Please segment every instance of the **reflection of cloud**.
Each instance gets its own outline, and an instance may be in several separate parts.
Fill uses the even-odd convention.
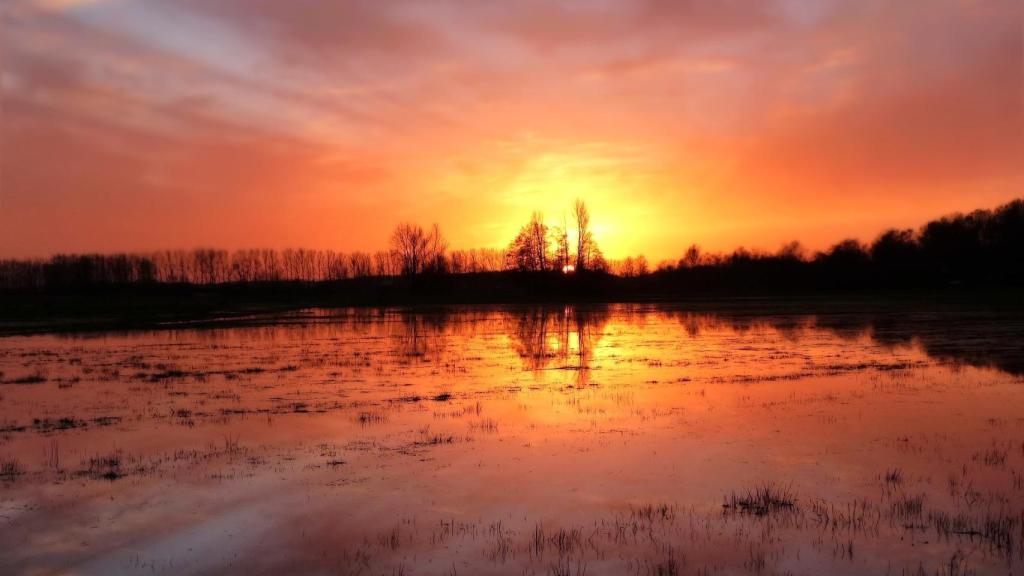
[[[78,8],[102,3],[116,1],[114,0],[35,0],[34,5],[45,10],[60,11]]]

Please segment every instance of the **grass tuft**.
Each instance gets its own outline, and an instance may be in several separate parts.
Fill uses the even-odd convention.
[[[766,483],[742,494],[734,492],[727,497],[723,507],[726,511],[733,511],[761,516],[768,515],[775,512],[795,509],[797,501],[796,495],[791,487],[779,485],[772,483]]]

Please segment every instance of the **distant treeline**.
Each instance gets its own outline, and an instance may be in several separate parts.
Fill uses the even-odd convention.
[[[402,224],[395,228],[389,249],[372,253],[298,249],[225,251],[209,249],[132,254],[58,255],[48,259],[0,261],[0,289],[21,290],[150,284],[186,284],[203,285],[290,282],[327,283],[362,278],[406,276],[422,278],[500,272],[535,279],[546,274],[564,276],[573,271],[581,284],[601,276],[621,278],[611,284],[602,279],[601,286],[639,293],[655,293],[727,289],[734,290],[944,286],[952,284],[1019,284],[1024,282],[1024,200],[1018,199],[998,208],[948,216],[925,224],[920,229],[888,230],[868,245],[852,239],[840,242],[827,250],[810,254],[794,241],[773,254],[740,248],[730,254],[707,254],[694,244],[676,262],[663,262],[653,269],[643,256],[607,262],[589,230],[589,212],[580,200],[573,205],[576,242],[570,242],[568,225],[548,227],[537,212],[506,249],[449,250],[438,226],[426,230],[415,224]]]
[[[869,287],[893,288],[962,285],[1024,284],[1024,200],[1018,199],[992,210],[979,210],[966,214],[955,214],[932,221],[917,229],[892,229],[884,232],[868,245],[854,239],[843,240],[825,251],[808,254],[797,241],[786,245],[774,254],[739,249],[728,255],[702,253],[699,247],[691,246],[680,260],[674,263],[663,263],[652,275],[651,281],[662,285],[685,286],[694,290],[746,287],[757,289],[841,288],[845,289]]]
[[[267,249],[230,251],[209,249],[165,251],[144,254],[104,254],[58,255],[48,259],[0,261],[0,288],[17,289],[158,283],[177,284],[208,284],[278,282],[327,282],[375,276],[394,276],[403,273],[403,260],[392,251],[342,253],[328,250],[288,249],[281,251]],[[444,254],[439,272],[461,274],[500,270],[504,260],[504,251],[490,249],[455,250]]]

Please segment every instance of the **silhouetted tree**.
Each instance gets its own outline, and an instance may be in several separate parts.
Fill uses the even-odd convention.
[[[648,261],[644,255],[634,256],[628,256],[620,261],[609,263],[609,267],[611,272],[620,276],[629,277],[643,276],[650,273]]]
[[[855,239],[846,239],[834,245],[826,252],[819,253],[815,258],[822,280],[826,285],[834,287],[856,287],[868,283],[868,265],[870,261],[870,257],[865,246]]]
[[[435,223],[428,234],[427,239],[427,249],[425,270],[439,274],[447,272],[446,252],[448,247],[447,242],[443,237],[439,225]]]
[[[402,274],[410,275],[420,272],[426,255],[427,245],[427,237],[423,230],[420,226],[407,223],[397,225],[391,237],[391,250],[399,264]]]
[[[547,227],[544,223],[542,215],[538,212],[534,212],[529,222],[521,228],[518,234],[509,247],[508,252],[509,267],[522,271],[544,271],[548,269],[548,263],[550,259],[550,244]]]
[[[393,276],[406,273],[403,268],[401,259],[392,251],[378,250],[372,254],[371,260],[372,264],[372,271],[371,275],[380,277]]]
[[[589,211],[582,199],[577,198],[574,203],[573,208],[573,214],[577,229],[577,239],[576,262],[575,269],[581,272],[587,269],[594,248],[592,235],[589,229],[590,221],[590,216]]]
[[[610,270],[631,280],[628,286],[662,290],[771,289],[797,289],[914,286],[943,286],[951,283],[1020,285],[1024,280],[1024,200],[1016,200],[994,209],[946,216],[914,230],[887,230],[867,248],[855,240],[845,240],[809,259],[798,242],[788,243],[772,254],[739,248],[730,254],[703,253],[697,245],[690,246],[676,264],[661,264],[653,275],[642,255],[608,265],[590,234],[590,213],[580,199],[572,207],[579,236],[575,256],[570,254],[566,225],[550,230],[536,212],[507,249],[459,250],[450,253],[437,224],[428,231],[417,225],[403,224],[394,229],[390,249],[371,254],[302,249],[225,251],[210,249],[163,251],[146,254],[59,254],[47,259],[0,261],[0,289],[73,288],[152,283],[175,284],[204,284],[270,282],[323,282],[375,276],[422,273],[449,274],[492,272],[509,269],[541,271],[561,268],[573,256],[580,270]]]
[[[595,242],[590,241],[587,259],[587,269],[593,271],[607,273],[611,272],[607,261],[604,256],[602,251]]]
[[[686,251],[683,257],[680,261],[680,267],[692,268],[701,264],[701,250],[699,246],[693,243]]]
[[[448,271],[455,274],[466,273],[496,272],[505,269],[506,254],[503,250],[489,249],[471,249],[467,250],[456,250],[451,252],[448,258]]]
[[[893,283],[902,285],[922,280],[920,275],[925,273],[926,268],[921,260],[921,250],[913,231],[909,229],[899,230],[892,229],[881,234],[872,244],[870,248],[870,257],[880,281],[886,283]]]
[[[553,235],[555,239],[555,264],[554,268],[558,270],[563,270],[571,263],[570,254],[570,248],[567,223],[563,215],[563,222],[561,226],[553,229]]]
[[[439,227],[435,224],[428,233],[419,225],[406,223],[396,226],[391,238],[391,251],[397,263],[401,273],[407,275],[418,274],[425,271],[436,272],[443,272],[445,265],[445,252],[447,248]]]
[[[349,255],[349,267],[353,277],[363,277],[370,276],[373,271],[373,264],[371,256],[369,254],[362,252],[355,252]]]
[[[806,251],[803,246],[799,241],[792,241],[782,245],[776,255],[780,260],[797,261],[803,261],[806,255]]]

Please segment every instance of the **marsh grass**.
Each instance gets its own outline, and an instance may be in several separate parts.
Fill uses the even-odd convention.
[[[440,433],[435,433],[430,430],[430,426],[428,424],[419,430],[420,439],[413,442],[413,446],[433,446],[445,444],[453,444],[457,441],[455,435]]]
[[[498,433],[498,422],[488,417],[477,422],[470,422],[470,430],[478,430],[487,433]]]
[[[973,460],[981,462],[987,466],[1001,468],[1005,466],[1009,455],[1009,449],[994,446],[990,448],[973,454]]]
[[[127,475],[127,471],[122,468],[122,453],[118,451],[106,455],[90,457],[88,461],[88,466],[84,472],[87,476],[98,479],[105,479],[110,481],[114,481]]]
[[[723,508],[727,512],[736,512],[758,516],[765,516],[776,512],[796,510],[797,500],[795,493],[790,486],[784,486],[770,482],[761,485],[742,493],[733,492],[727,496]]]
[[[381,546],[393,552],[398,550],[401,544],[401,530],[399,525],[396,525],[389,530],[379,535],[378,541]]]
[[[86,422],[82,420],[77,420],[72,417],[62,417],[57,419],[41,418],[33,419],[33,428],[40,433],[46,433],[54,431],[59,431],[86,426]]]
[[[46,383],[49,379],[45,372],[38,370],[27,375],[0,382],[0,383],[9,384],[24,385]]]
[[[60,471],[60,450],[59,445],[56,439],[52,439],[43,449],[44,455],[44,461],[47,468],[57,471]]]
[[[645,573],[651,576],[677,576],[680,574],[681,564],[676,558],[673,550],[670,548],[667,557],[655,563],[648,567]]]
[[[904,477],[902,470],[899,468],[895,468],[890,470],[887,470],[883,478],[885,483],[889,485],[898,485],[903,483]]]
[[[1013,513],[1001,508],[995,511],[989,510],[976,514],[972,514],[962,510],[955,513],[936,511],[929,513],[929,519],[937,534],[944,538],[959,537],[966,537],[972,540],[977,539],[986,543],[993,550],[1004,554],[1011,558],[1014,550],[1024,545],[1024,512]]]
[[[456,441],[453,435],[435,434],[430,434],[425,436],[414,444],[421,446],[431,446],[445,444],[452,444]]]
[[[25,469],[18,459],[12,457],[10,458],[4,458],[0,459],[0,479],[7,481],[11,481],[25,473]]]
[[[240,443],[240,437],[237,435],[232,435],[228,434],[223,437],[223,442],[224,452],[229,455],[233,455],[242,452],[242,449]]]
[[[503,564],[515,556],[516,550],[516,545],[514,539],[514,533],[504,526],[503,522],[497,521],[488,526],[488,534],[492,540],[486,555],[492,562]]]
[[[900,494],[893,499],[890,503],[890,512],[893,518],[902,522],[909,522],[921,518],[924,510],[925,494],[907,495],[909,494]]]
[[[876,532],[881,521],[881,514],[876,507],[867,501],[858,499],[842,504],[837,504],[818,499],[810,501],[809,513],[814,522],[823,528],[855,532],[872,533]]]
[[[387,412],[375,411],[362,411],[357,415],[356,420],[360,426],[365,427],[377,424],[382,424],[388,422],[389,418]]]
[[[640,520],[649,524],[656,522],[672,523],[676,517],[676,506],[665,503],[652,504],[654,503],[648,503],[636,507],[632,507],[630,511],[630,516],[634,519]]]
[[[581,560],[577,559],[574,563],[571,559],[565,558],[560,558],[557,563],[551,565],[549,574],[552,576],[586,576],[587,570],[587,564]]]

